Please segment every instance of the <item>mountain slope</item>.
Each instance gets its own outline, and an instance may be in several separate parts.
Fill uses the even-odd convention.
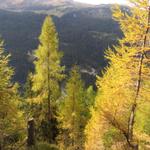
[[[64,53],[63,64],[67,65],[66,66],[67,70],[74,64],[80,65],[84,74],[84,78],[89,80],[91,83],[94,78],[88,75],[93,75],[106,65],[106,61],[103,56],[104,56],[104,51],[107,47],[117,43],[117,38],[122,35],[118,25],[112,18],[111,9],[111,5],[102,5],[95,7],[86,7],[79,9],[74,8],[74,10],[69,10],[69,6],[67,7],[67,11],[61,10],[63,11],[61,16],[53,16],[59,35],[60,43],[60,48]],[[16,69],[16,73],[15,80],[23,83],[29,70],[33,70],[32,60],[29,56],[32,51],[37,48],[38,44],[38,37],[40,33],[41,27],[46,14],[42,14],[31,12],[20,12],[0,11],[0,33],[5,40],[7,50],[12,53],[12,59],[11,63]],[[48,9],[45,13],[49,13],[53,12],[52,9]],[[55,6],[56,13],[60,12],[60,6],[58,11]]]

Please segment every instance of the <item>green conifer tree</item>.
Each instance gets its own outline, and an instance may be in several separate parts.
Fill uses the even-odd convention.
[[[87,116],[88,109],[86,101],[86,93],[83,81],[82,82],[81,77],[79,73],[79,68],[76,66],[74,66],[71,71],[70,74],[70,76],[67,82],[65,90],[65,94],[63,98],[62,102],[60,106],[60,114],[59,119],[61,124],[60,127],[62,130],[61,141],[62,143],[61,148],[65,150],[65,149],[72,150],[83,149],[84,137],[84,128],[87,121],[88,115]]]
[[[10,67],[9,66],[9,59],[10,55],[7,55],[4,53],[3,42],[0,38],[0,149],[4,150],[6,149],[8,150],[16,146],[17,142],[21,141],[21,139],[18,140],[19,136],[25,128],[24,127],[24,122],[22,113],[19,109],[19,96],[17,90],[17,84],[13,84],[11,81],[14,73],[13,69]]]
[[[38,104],[34,103],[33,99],[36,94],[33,92],[32,88],[33,84],[32,80],[33,74],[31,73],[29,73],[27,77],[26,82],[23,88],[23,95],[22,108],[24,111],[26,118],[30,119],[30,118],[34,117],[35,114],[37,114],[36,111],[36,105]]]
[[[43,130],[43,137],[47,139],[50,143],[53,143],[55,139],[56,133],[56,116],[55,118],[56,112],[56,101],[60,94],[60,89],[59,85],[60,81],[65,77],[62,73],[64,71],[64,67],[61,66],[61,62],[62,54],[60,51],[58,51],[59,46],[58,37],[52,18],[49,16],[45,19],[42,29],[41,34],[39,38],[40,43],[38,48],[35,52],[35,62],[34,60],[35,68],[35,73],[33,76],[33,90],[36,94],[37,95],[35,99],[37,103],[39,103],[39,111],[41,115],[41,125]]]
[[[32,75],[33,77],[32,73],[29,73],[27,77],[26,82],[23,89],[24,91],[23,96],[25,99],[28,98],[32,98],[33,97],[32,84]]]

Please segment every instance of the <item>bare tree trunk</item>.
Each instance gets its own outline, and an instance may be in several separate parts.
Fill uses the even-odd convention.
[[[0,150],[2,150],[2,145],[0,141]]]
[[[135,121],[135,117],[137,109],[137,102],[139,97],[141,86],[142,75],[142,71],[143,63],[145,55],[144,48],[146,47],[147,41],[147,36],[149,32],[150,28],[150,6],[148,9],[149,13],[148,11],[148,19],[147,28],[144,39],[143,44],[143,50],[140,55],[139,68],[138,75],[138,79],[136,87],[136,93],[134,102],[132,106],[131,112],[128,125],[128,135],[127,139],[130,147],[134,150],[138,150],[138,142],[137,144],[133,144],[134,142],[133,136],[133,132]]]
[[[139,148],[138,143],[135,147],[134,145],[134,150],[138,150]]]
[[[139,78],[137,82],[136,92],[136,96],[134,102],[132,106],[130,117],[128,127],[128,138],[129,142],[131,142],[132,144],[133,140],[133,130],[135,121],[135,117],[137,108],[137,101],[138,99],[141,86],[142,73],[142,69],[144,57],[144,53],[143,52],[140,56],[139,73],[138,71],[138,74]]]
[[[47,106],[48,104],[47,109],[48,109],[47,112],[47,117],[48,121],[47,119],[49,128],[48,130],[50,137],[49,142],[52,143],[53,143],[53,138],[52,123],[52,117],[51,102],[51,96],[50,81],[50,65],[49,67],[50,63],[49,61],[50,53],[48,50],[47,59],[47,91],[48,89],[47,93],[48,91],[47,98]]]
[[[34,119],[30,119],[28,122],[28,132],[27,145],[29,147],[31,147],[35,145],[35,126]]]

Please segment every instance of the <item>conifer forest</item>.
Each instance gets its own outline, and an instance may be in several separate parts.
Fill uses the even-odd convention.
[[[38,46],[27,56],[32,62],[32,69],[27,72],[26,81],[22,83],[14,79],[16,72],[21,73],[23,69],[18,70],[11,65],[12,59],[11,53],[7,51],[7,41],[1,34],[0,41],[0,150],[150,150],[150,0],[128,0],[128,5],[124,7],[118,4],[111,5],[112,18],[119,28],[121,36],[118,36],[114,44],[103,49],[104,55],[105,65],[99,67],[98,73],[94,73],[94,79],[87,83],[88,79],[83,76],[83,68],[79,65],[78,61],[74,61],[70,68],[64,63],[65,53],[60,48],[60,44],[58,28],[55,23],[55,17],[52,15],[46,15],[44,20],[40,28],[40,33],[37,38],[38,40]],[[84,59],[89,58],[85,50],[84,55]],[[85,40],[82,44],[86,43],[93,44]],[[78,57],[82,53],[79,49]],[[68,30],[68,35],[72,32]],[[101,61],[101,55],[98,60]],[[74,18],[78,17],[74,14]]]

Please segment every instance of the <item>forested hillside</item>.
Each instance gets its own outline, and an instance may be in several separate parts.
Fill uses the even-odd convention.
[[[94,6],[87,6],[81,9],[80,6],[71,8],[67,5],[65,5],[65,9],[60,6],[58,9],[48,9],[45,13],[54,14],[53,18],[56,25],[59,36],[60,44],[60,50],[64,51],[63,64],[69,69],[74,64],[78,64],[84,69],[83,72],[92,72],[93,69],[95,73],[98,73],[100,69],[104,67],[106,63],[104,59],[104,50],[113,44],[116,44],[117,38],[121,36],[121,32],[117,23],[112,18],[111,5]],[[16,12],[0,10],[0,33],[5,40],[5,47],[12,55],[11,64],[15,67],[16,71],[15,76],[15,81],[20,81],[18,82],[24,83],[26,79],[27,74],[29,70],[33,69],[32,58],[29,58],[30,53],[37,48],[38,42],[38,38],[37,38],[41,31],[41,26],[46,14],[42,14],[31,12]],[[93,82],[93,77],[86,73],[84,76],[86,79]],[[40,9],[37,11],[41,13]]]

